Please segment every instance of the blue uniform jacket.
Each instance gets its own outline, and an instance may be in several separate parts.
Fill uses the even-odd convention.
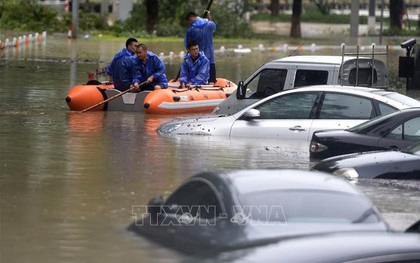
[[[135,73],[136,71],[135,81],[139,84],[146,81],[150,76],[154,75],[154,81],[148,85],[164,84],[166,87],[168,82],[166,74],[166,69],[163,63],[156,54],[150,51],[147,51],[147,57],[146,62],[144,65],[141,60],[137,57],[134,59],[135,63]]]
[[[134,83],[135,71],[134,67],[133,54],[125,48],[119,52],[115,55],[112,61],[108,67],[106,67],[106,72],[111,78],[114,84],[115,88],[121,91],[128,89],[130,85]]]
[[[209,59],[210,63],[215,63],[214,53],[213,40],[213,33],[216,29],[216,24],[212,21],[198,17],[195,20],[188,29],[185,36],[184,41],[185,49],[189,41],[193,40],[197,42],[199,46],[200,51],[203,51],[207,58]]]
[[[185,59],[181,66],[180,75],[180,80],[179,78],[180,83],[190,83],[194,85],[200,85],[207,84],[209,77],[210,63],[206,56],[205,56],[203,52],[200,52],[198,57],[194,62],[191,57],[191,54],[187,54]]]

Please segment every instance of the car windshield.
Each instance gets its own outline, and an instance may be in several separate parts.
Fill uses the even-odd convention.
[[[383,115],[377,116],[371,119],[361,123],[355,126],[348,129],[346,130],[352,132],[356,132],[356,133],[360,131],[365,129],[365,128],[375,124],[376,123],[383,121],[384,117],[385,116],[392,115],[390,114],[395,114],[395,112],[393,112]]]
[[[249,219],[268,222],[281,221],[285,223],[293,222],[330,223],[342,223],[346,224],[359,223],[375,223],[380,220],[368,202],[359,196],[335,191],[305,190],[285,190],[280,191],[264,191],[248,193],[243,196],[243,212]]]

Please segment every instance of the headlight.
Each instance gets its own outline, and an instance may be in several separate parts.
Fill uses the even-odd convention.
[[[359,176],[358,172],[353,168],[342,168],[344,169],[340,169],[333,172],[334,175],[341,176],[348,180],[356,180]]]
[[[159,127],[157,131],[160,133],[170,133],[178,129],[183,125],[181,124],[164,124]]]

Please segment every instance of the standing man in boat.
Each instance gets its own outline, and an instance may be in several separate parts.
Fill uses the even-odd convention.
[[[168,84],[166,73],[166,69],[163,63],[157,55],[152,52],[148,50],[146,45],[141,43],[137,45],[136,52],[137,56],[134,60],[135,68],[135,82],[139,84],[140,83],[147,82],[147,84],[142,86],[140,90],[154,90],[158,89],[167,88]],[[136,91],[140,91],[139,87]]]
[[[180,73],[180,78],[179,80],[182,88],[185,88],[190,85],[204,85],[208,83],[210,67],[210,62],[203,52],[200,52],[198,43],[195,41],[190,41],[187,46],[188,52],[183,63],[182,62]]]
[[[210,11],[206,10],[205,13],[205,19],[198,16],[193,12],[189,12],[186,16],[186,21],[191,25],[187,30],[184,40],[184,45],[188,50],[188,43],[193,40],[197,42],[198,45],[210,62],[210,77],[208,81],[211,83],[216,83],[216,70],[214,53],[213,40],[213,33],[216,29],[216,24],[212,20],[210,15]]]
[[[138,41],[134,38],[128,38],[125,45],[126,47],[116,54],[113,59],[109,66],[106,67],[106,72],[109,76],[111,80],[114,84],[115,89],[122,91],[127,90],[134,82],[134,74],[135,76],[134,67],[134,62],[133,60],[135,56],[136,48]]]

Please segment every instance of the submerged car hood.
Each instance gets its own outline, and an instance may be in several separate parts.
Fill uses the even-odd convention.
[[[163,134],[195,135],[210,135],[229,136],[231,126],[225,124],[229,123],[233,124],[235,118],[231,116],[217,115],[206,115],[204,116],[198,116],[194,117],[184,118],[175,119],[167,123],[163,124],[157,129],[158,133]]]
[[[388,163],[391,161],[400,160],[413,160],[420,159],[420,156],[418,156],[398,151],[371,151],[373,152],[358,153],[343,155],[331,158],[326,159],[325,162],[334,162],[340,167],[344,167],[363,166],[363,165],[375,163],[375,164]]]
[[[326,159],[311,168],[313,169],[326,172],[332,172],[340,169],[349,168],[355,168],[359,173],[360,178],[380,178],[381,175],[388,174],[395,171],[396,173],[407,170],[407,172],[413,171],[413,163],[419,164],[415,168],[420,170],[420,156],[408,153],[397,151],[375,151],[371,152],[348,154]],[[409,164],[410,162],[410,166],[406,166]]]

